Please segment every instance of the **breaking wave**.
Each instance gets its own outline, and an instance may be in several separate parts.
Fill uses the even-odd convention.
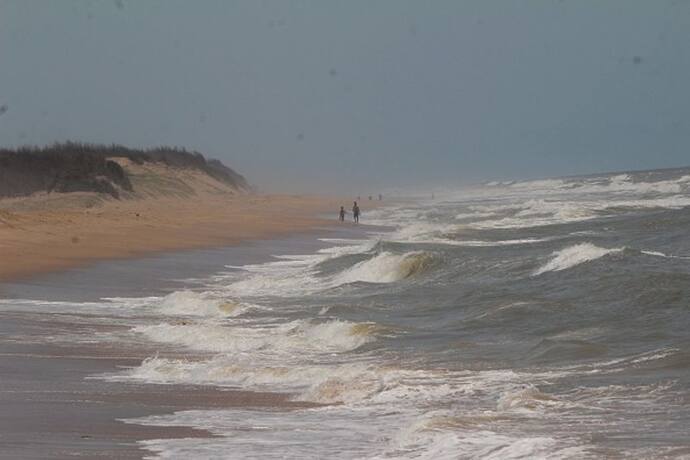
[[[591,426],[633,437],[640,433],[634,422],[648,416],[654,429],[671,427],[674,438],[686,431],[682,402],[688,392],[673,382],[689,368],[690,357],[675,340],[684,324],[675,325],[690,275],[684,262],[682,236],[690,215],[683,207],[690,205],[690,176],[656,181],[668,172],[492,184],[484,189],[366,212],[367,223],[379,223],[394,231],[341,229],[343,235],[356,234],[364,239],[323,238],[326,248],[305,255],[274,255],[272,261],[228,268],[205,285],[206,292],[183,291],[137,303],[148,315],[130,326],[138,342],[154,342],[166,354],[145,359],[140,365],[96,378],[141,383],[199,385],[278,393],[296,407],[295,411],[240,409],[175,413],[155,420],[201,427],[212,425],[219,437],[210,441],[160,441],[156,450],[194,459],[199,452],[248,452],[257,457],[286,456],[297,459],[315,452],[334,458],[581,458],[596,455],[604,445],[591,436]],[[550,275],[603,259],[567,273],[587,273],[586,268],[605,268],[613,275],[598,278]],[[253,306],[226,299],[250,300],[261,295],[259,303],[271,306],[259,314],[234,318]],[[644,451],[632,445],[632,453],[612,448],[614,455],[645,458]],[[150,311],[164,316],[153,326]],[[641,245],[651,250],[625,249]]]
[[[170,359],[151,357],[144,360],[141,365],[121,374],[106,376],[108,380],[122,381],[133,380],[151,383],[184,384],[212,384],[281,392],[290,391],[295,392],[294,399],[320,403],[335,403],[359,400],[381,389],[384,371],[362,363],[349,363],[338,366],[281,364],[267,365],[239,361],[228,355],[219,355],[207,361],[192,361],[181,359]]]
[[[212,298],[206,295],[187,290],[174,292],[160,299],[156,304],[157,309],[162,313],[169,315],[209,316],[232,317],[238,316],[253,308],[260,308],[255,305],[224,299]]]
[[[534,276],[553,271],[560,271],[568,269],[583,263],[598,259],[609,254],[621,252],[625,248],[616,248],[610,249],[598,247],[590,243],[580,243],[552,253],[552,258],[550,261],[534,272]]]
[[[245,327],[227,326],[214,323],[181,321],[174,323],[165,323],[154,325],[137,326],[132,330],[156,342],[183,346],[193,350],[224,353],[257,351],[284,354],[309,352],[316,353],[351,351],[374,339],[374,327],[366,327],[359,323],[336,320],[316,324],[306,320],[297,320],[288,323],[261,327]]]
[[[686,175],[673,179],[654,181],[636,181],[628,174],[620,174],[615,176],[575,180],[551,179],[519,182],[509,186],[514,189],[533,191],[552,191],[586,193],[624,193],[629,194],[670,193],[680,193],[686,185],[690,184],[690,175]]]
[[[430,253],[424,252],[409,252],[404,254],[398,255],[387,252],[383,252],[368,260],[360,262],[342,272],[335,277],[336,284],[343,284],[355,282],[388,283],[399,281],[408,278],[425,271],[431,267],[434,261],[434,257]]]

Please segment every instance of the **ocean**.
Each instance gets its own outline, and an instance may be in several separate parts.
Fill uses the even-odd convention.
[[[137,288],[116,296],[96,290],[82,299],[66,298],[57,285],[43,289],[41,298],[6,297],[0,300],[0,311],[56,314],[85,327],[61,334],[59,327],[49,336],[53,342],[146,351],[146,358],[128,366],[87,375],[92,385],[171,385],[184,397],[184,388],[201,386],[283,394],[304,406],[210,407],[121,419],[128,426],[199,427],[216,435],[211,438],[147,439],[140,443],[152,458],[528,459],[637,458],[690,458],[690,168],[530,181],[493,183],[414,194],[370,210],[363,201],[360,229],[340,232],[329,230],[300,240],[242,252],[218,254],[199,271],[167,283],[165,288],[130,281]]]

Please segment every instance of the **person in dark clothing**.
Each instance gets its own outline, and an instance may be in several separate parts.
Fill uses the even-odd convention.
[[[360,209],[356,201],[355,201],[352,209],[354,221],[355,223],[359,223]]]
[[[345,218],[346,211],[345,211],[343,206],[341,206],[339,213],[339,220],[342,222],[344,222]]]

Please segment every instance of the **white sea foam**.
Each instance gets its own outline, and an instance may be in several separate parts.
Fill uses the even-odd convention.
[[[536,410],[546,407],[563,405],[563,403],[556,398],[543,392],[533,385],[526,385],[519,388],[506,391],[501,395],[497,403],[497,409],[501,411],[516,410]]]
[[[572,445],[574,442],[564,442],[548,436],[511,436],[486,429],[482,430],[467,430],[457,426],[453,427],[452,417],[423,417],[412,422],[411,426],[400,431],[394,438],[391,448],[384,453],[364,458],[382,460],[386,458],[411,458],[427,460],[452,460],[460,458],[467,458],[487,460],[502,460],[533,459],[537,460],[554,459],[582,459],[587,450],[585,446]],[[444,426],[444,422],[450,420],[449,426]]]
[[[675,259],[690,259],[690,257],[686,256],[681,256],[666,254],[662,252],[656,251],[651,251],[641,250],[640,252],[643,254],[651,256],[666,258]]]
[[[233,296],[249,296],[253,297],[272,296],[281,296],[288,297],[305,295],[333,287],[338,284],[333,282],[332,278],[319,276],[318,266],[325,261],[348,255],[363,253],[371,250],[378,240],[355,240],[358,244],[329,247],[319,250],[316,254],[281,256],[275,256],[276,260],[267,263],[251,264],[233,268],[241,269],[241,274],[233,274],[228,278],[232,281],[221,289]],[[218,282],[224,282],[227,278],[219,278]]]
[[[330,355],[335,351],[353,347],[351,343],[339,344],[339,348],[321,346],[317,352],[328,351],[329,355],[322,355],[319,361],[303,360],[307,356],[315,357],[315,349],[295,343],[291,346],[301,347],[301,352],[288,355],[271,350],[268,354],[251,350],[247,353],[237,352],[219,354],[207,360],[172,359],[155,356],[146,359],[139,366],[113,374],[106,374],[99,377],[110,381],[141,381],[149,383],[210,384],[257,390],[292,393],[295,400],[326,404],[343,403],[355,407],[367,407],[412,406],[457,399],[478,392],[482,392],[494,385],[502,386],[507,380],[514,379],[515,374],[500,372],[492,372],[468,374],[435,373],[430,371],[402,369],[391,366],[384,366],[368,359],[340,361]]]
[[[580,243],[563,249],[553,253],[550,261],[534,272],[534,276],[553,271],[559,271],[571,268],[580,264],[600,258],[609,254],[621,252],[625,248],[616,248],[610,249],[598,247],[590,243]]]
[[[654,193],[667,194],[680,193],[690,180],[688,175],[673,179],[648,182],[644,181],[636,181],[627,173],[606,178],[600,178],[576,180],[568,180],[550,179],[515,183],[510,188],[535,192],[542,192],[546,191],[564,193],[615,193],[636,194],[640,195]]]
[[[101,314],[106,310],[110,315],[123,316],[131,316],[137,313],[142,309],[146,309],[153,305],[157,304],[162,298],[151,296],[149,297],[130,298],[126,297],[104,297],[97,301],[78,302],[74,301],[57,301],[25,299],[0,299],[0,310],[9,310],[19,308],[23,310],[30,309],[36,311],[44,311],[66,313],[96,313]]]
[[[529,244],[534,244],[551,240],[555,238],[544,237],[546,238],[528,238],[508,240],[497,240],[493,241],[485,240],[465,240],[443,239],[433,239],[416,241],[419,244],[435,244],[466,247],[492,247],[507,246]]]
[[[238,316],[253,308],[262,308],[255,305],[232,301],[232,300],[213,297],[207,293],[199,293],[187,290],[174,292],[162,298],[156,302],[154,304],[159,311],[167,315],[219,317],[231,317]]]
[[[465,220],[482,218],[494,216],[496,212],[481,212],[477,211],[475,212],[471,212],[459,213],[454,216],[455,220]]]
[[[448,224],[425,222],[417,222],[415,223],[406,225],[391,233],[384,236],[385,240],[400,243],[434,244],[464,246],[500,246],[520,244],[527,244],[545,241],[551,238],[527,238],[508,240],[498,240],[494,241],[480,240],[469,240],[457,239],[462,233],[464,226],[456,224]],[[496,224],[497,220],[492,223],[486,224],[490,227],[501,226]],[[476,213],[479,215],[494,215],[494,213]],[[479,223],[473,226],[483,227],[483,225]]]
[[[156,357],[147,358],[141,365],[123,373],[107,375],[106,379],[118,381],[134,380],[155,383],[211,384],[282,392],[289,391],[298,393],[297,399],[322,403],[345,402],[354,398],[359,399],[381,388],[381,371],[370,365],[355,362],[338,365],[327,365],[286,363],[262,364],[248,358],[242,359],[232,355],[218,355],[212,359],[203,361],[191,361],[180,359],[167,359]]]
[[[514,436],[489,430],[440,429],[437,421],[441,416],[420,416],[412,412],[398,410],[381,413],[371,410],[350,410],[340,407],[293,411],[255,411],[243,409],[208,410],[194,410],[122,420],[127,423],[155,426],[191,426],[210,431],[219,437],[209,439],[167,439],[143,441],[142,446],[157,454],[159,458],[191,458],[208,459],[225,457],[229,451],[256,458],[330,458],[339,459],[358,458],[371,460],[396,458],[439,459],[475,458],[488,460],[509,459],[577,459],[586,455],[585,447],[546,436]]]
[[[252,358],[238,364],[233,354],[196,363],[179,360],[150,359],[131,371],[131,378],[160,383],[174,382],[226,384],[247,388],[295,392],[298,400],[344,404],[315,409],[286,412],[230,410],[220,411],[186,411],[168,415],[125,420],[129,423],[163,426],[193,426],[206,429],[222,437],[212,442],[147,441],[145,445],[162,456],[208,458],[230,451],[267,458],[307,455],[317,447],[320,454],[328,453],[330,458],[459,458],[580,458],[586,447],[552,437],[526,437],[521,434],[499,433],[486,429],[487,422],[500,422],[512,413],[550,407],[562,403],[529,385],[516,386],[516,381],[536,376],[522,376],[511,371],[460,372],[435,375],[427,371],[409,371],[362,362],[358,363],[265,366],[252,364]],[[485,394],[503,394],[498,403],[498,412],[484,411],[472,417],[468,412],[468,405]],[[464,401],[462,411],[435,411],[431,408],[441,403],[447,407],[450,401]],[[275,450],[276,439],[290,438],[290,443],[278,442],[282,449]],[[274,442],[268,444],[266,435]]]
[[[535,189],[526,194],[506,198],[512,202],[492,205],[477,205],[469,207],[474,211],[497,214],[497,218],[479,220],[466,224],[472,229],[495,229],[524,228],[585,221],[609,215],[614,211],[636,211],[655,208],[666,209],[678,209],[690,206],[690,196],[681,191],[689,185],[684,181],[679,184],[678,180],[661,183],[630,183],[624,186],[583,185],[550,193],[548,198],[540,198],[546,193]],[[606,194],[600,196],[594,194],[598,192]]]
[[[631,176],[626,174],[610,177],[608,182],[593,184],[582,183],[576,190],[580,193],[604,193],[647,194],[653,193],[670,194],[681,192],[684,184],[688,181],[688,176],[684,176],[678,179],[674,179],[650,182],[640,181],[634,181]]]
[[[668,258],[669,256],[661,252],[655,251],[648,251],[642,250],[641,253],[647,255],[659,257]]]
[[[88,313],[105,309],[109,307],[120,307],[120,305],[113,305],[110,301],[98,302],[78,302],[56,301],[25,299],[0,299],[0,310],[5,311],[19,310],[26,311],[55,311],[75,313]]]
[[[457,231],[458,227],[457,225],[447,224],[443,224],[428,222],[415,222],[401,227],[396,231],[386,237],[386,238],[401,242],[415,242],[415,241],[438,237],[446,233]]]
[[[249,327],[242,327],[206,322],[183,322],[136,326],[132,331],[139,333],[156,342],[182,346],[195,350],[226,353],[241,352],[255,352],[274,353],[291,355],[297,353],[341,352],[353,350],[374,339],[373,330],[364,323],[354,323],[336,320],[320,323],[314,323],[304,320],[296,320],[285,324]]]
[[[262,273],[257,273],[229,284],[225,289],[228,293],[234,296],[258,297],[269,296],[279,296],[286,297],[307,295],[308,294],[323,289],[327,287],[316,277],[317,273],[313,267],[301,268],[291,270],[277,271],[275,267],[271,267]]]
[[[143,361],[141,365],[120,373],[103,375],[98,378],[113,381],[136,381],[161,384],[209,384],[254,390],[292,393],[295,400],[325,404],[342,403],[358,407],[419,402],[444,399],[452,396],[463,388],[465,384],[451,384],[439,385],[437,379],[427,372],[406,370],[380,366],[366,361],[353,361],[344,363],[312,364],[290,360],[274,360],[272,364],[255,355],[249,356],[222,354],[208,360],[196,361],[150,357]]]
[[[318,458],[341,459],[373,457],[380,448],[381,442],[393,434],[403,416],[396,414],[380,416],[369,410],[354,411],[343,408],[332,408],[292,411],[231,409],[183,411],[169,414],[122,420],[126,422],[154,426],[192,426],[208,430],[219,436],[211,439],[166,439],[145,441],[141,443],[143,447],[157,454],[157,458],[192,458],[196,459],[241,458],[269,459],[290,458]]]
[[[677,354],[680,350],[676,348],[662,348],[642,353],[635,355],[623,357],[601,362],[597,362],[589,364],[560,367],[560,371],[563,375],[572,374],[588,374],[615,373],[624,371],[630,367],[638,365],[642,363],[664,359],[670,356]]]

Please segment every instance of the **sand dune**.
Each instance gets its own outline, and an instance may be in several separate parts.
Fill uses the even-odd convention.
[[[196,170],[171,167],[156,163],[135,164],[124,158],[115,158],[127,171],[134,189],[117,200],[105,194],[89,192],[59,193],[41,193],[25,197],[0,200],[0,280],[13,278],[85,264],[99,259],[130,257],[161,251],[229,245],[244,240],[265,238],[284,233],[306,230],[321,222],[313,216],[322,211],[333,211],[339,204],[333,199],[305,196],[247,194]]]

